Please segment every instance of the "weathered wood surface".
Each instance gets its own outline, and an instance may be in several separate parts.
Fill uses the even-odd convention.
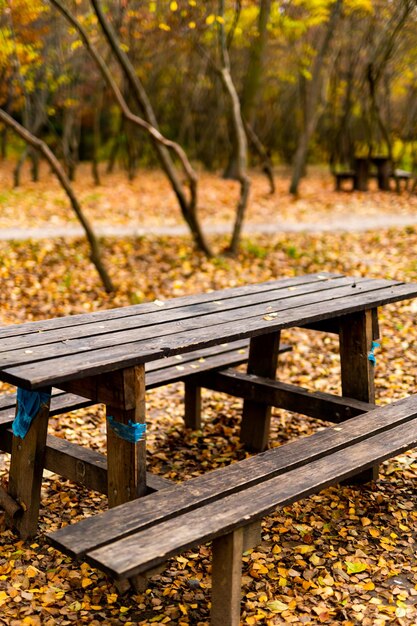
[[[252,398],[246,398],[243,405],[240,438],[241,442],[249,449],[256,451],[262,451],[266,449],[268,444],[270,428],[271,410],[271,405],[266,404],[258,400],[261,396],[254,395]],[[270,335],[262,335],[251,339],[249,353],[247,371],[249,375],[252,374],[275,379],[278,362],[278,357],[280,341],[280,330]]]
[[[89,324],[85,320],[78,327],[61,321],[63,328],[49,330],[46,321],[42,332],[33,333],[25,327],[21,327],[22,337],[16,333],[0,340],[0,375],[3,380],[29,388],[36,388],[90,375],[96,375],[141,363],[203,348],[229,341],[242,339],[277,331],[282,328],[311,323],[377,307],[381,305],[417,295],[417,285],[381,280],[313,275],[268,284],[236,289],[227,297],[204,294],[204,298],[194,296],[182,300],[181,307],[173,300],[152,313],[147,313],[149,305],[139,305],[133,315],[120,317],[125,309],[110,311],[111,316],[107,322],[102,318]],[[29,353],[21,342],[26,340],[31,347]],[[115,324],[114,330],[108,331],[111,324]]]
[[[107,458],[108,498],[109,507],[113,507],[146,494],[146,442],[145,437],[134,443],[118,436],[107,421]],[[133,368],[114,373],[116,377],[123,376],[123,381],[120,387],[123,391],[124,401],[124,408],[106,406],[107,415],[111,415],[117,422],[126,425],[130,422],[145,424],[145,376],[144,365],[139,365]]]
[[[23,512],[22,508],[17,501],[10,496],[4,487],[0,484],[0,509],[4,510],[9,518],[14,519],[18,513],[19,514]]]
[[[408,434],[408,423],[414,419],[417,413],[417,396],[413,396],[384,407],[378,408],[364,415],[353,418],[346,423],[339,426],[326,428],[309,437],[296,440],[288,444],[264,452],[240,462],[195,478],[176,486],[106,512],[99,516],[87,519],[73,526],[63,528],[50,536],[50,540],[61,549],[76,557],[83,557],[87,552],[113,541],[115,537],[123,538],[160,522],[166,522],[181,514],[195,509],[222,497],[237,493],[238,499],[246,501],[249,497],[249,489],[255,491],[260,483],[301,467],[308,465],[306,473],[311,473],[312,463],[328,455],[345,449],[350,450],[352,446],[364,441],[371,457],[374,451],[366,441],[375,436],[395,428],[400,432],[403,427]],[[412,427],[416,436],[416,424],[412,421]],[[278,478],[277,484],[287,483]],[[241,493],[245,489],[244,499]]]
[[[222,392],[249,400],[256,400],[268,405],[335,423],[339,423],[375,408],[375,404],[360,401],[353,398],[342,397],[322,392],[309,391],[301,387],[265,378],[236,371],[231,368],[223,371],[199,375],[196,380],[201,386],[215,391]]]
[[[212,560],[211,619],[211,626],[239,626],[240,618],[241,585],[243,538],[243,527],[233,532],[214,539],[212,549]]]
[[[279,475],[247,488],[243,494],[239,492],[228,495],[166,521],[157,524],[138,534],[131,535],[87,553],[85,557],[87,561],[117,578],[130,577],[154,567],[181,551],[232,532],[272,512],[279,506],[284,506],[308,496],[370,467],[376,462],[381,462],[417,445],[417,425],[415,419],[405,423],[293,470],[285,473],[285,481]]]
[[[48,435],[45,452],[44,468],[60,475],[67,479],[82,485],[91,490],[95,490],[107,495],[107,461],[106,456],[96,451],[52,435]],[[148,493],[174,486],[173,482],[160,476],[147,472],[146,482]],[[10,453],[12,449],[12,440],[13,434],[11,428],[12,419],[9,423],[0,425],[1,450]]]
[[[260,293],[264,291],[269,291],[277,287],[283,288],[306,283],[326,279],[340,278],[345,275],[325,272],[318,274],[287,278],[269,281],[262,283],[211,291],[207,293],[180,297],[163,302],[156,300],[152,302],[95,312],[55,318],[44,320],[4,326],[0,327],[0,339],[8,338],[58,329],[65,330],[72,326],[78,327],[85,324],[89,324],[97,322],[102,323],[112,319],[121,319],[140,314],[156,312],[162,305],[165,311],[196,303],[202,303],[217,300],[226,300],[230,298],[234,298],[238,295]]]
[[[360,311],[345,317],[339,333],[341,377],[342,395],[354,397],[361,401],[375,403],[374,373],[374,366],[368,358],[372,345],[375,321],[371,311]],[[376,465],[365,471],[361,476],[357,476],[354,482],[365,483],[377,479],[380,468]]]
[[[41,405],[24,439],[13,437],[9,477],[8,493],[22,508],[23,512],[13,521],[23,540],[36,533],[40,506],[40,495],[45,453],[50,399]]]

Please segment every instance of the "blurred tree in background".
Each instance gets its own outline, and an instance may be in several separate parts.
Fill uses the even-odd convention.
[[[197,197],[195,169],[213,168],[239,180],[242,189],[236,209],[236,223],[230,246],[234,250],[239,236],[250,184],[248,167],[263,167],[273,191],[273,164],[292,165],[291,191],[295,194],[308,162],[329,162],[334,170],[351,167],[356,156],[389,156],[394,166],[415,170],[417,158],[417,0],[159,0],[61,0],[73,23],[61,15],[54,0],[0,0],[0,107],[35,136],[43,139],[62,163],[70,180],[74,179],[79,160],[90,160],[95,183],[118,163],[132,178],[140,166],[163,166],[198,246],[210,253],[196,219]],[[29,145],[18,153],[14,184],[19,184],[19,172],[24,159],[31,158],[33,178],[38,177],[37,154]],[[1,127],[1,154],[4,159],[15,147],[6,125]],[[115,83],[112,88],[91,51],[92,46]],[[114,91],[115,84],[125,104],[125,111]],[[99,174],[98,163],[107,163]]]

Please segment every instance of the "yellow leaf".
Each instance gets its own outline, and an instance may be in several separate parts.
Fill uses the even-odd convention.
[[[115,603],[118,597],[118,595],[117,594],[107,594],[107,603],[110,604]]]
[[[276,601],[268,602],[267,606],[271,611],[276,612],[282,612],[289,609],[288,605],[278,600],[274,600]]]
[[[348,574],[354,574],[362,572],[366,570],[367,569],[367,565],[366,563],[358,562],[353,562],[347,561],[346,564]]]
[[[369,531],[372,537],[376,538],[380,536],[380,532],[375,528],[370,528]]]
[[[361,522],[363,527],[369,526],[372,523],[370,519],[366,517],[362,517],[364,518],[361,518]]]
[[[171,30],[170,26],[166,24],[162,23],[159,24],[159,29],[163,30],[168,32],[169,31]]]
[[[172,1],[170,4],[170,10],[174,12],[178,10],[178,3],[176,1]]]
[[[86,577],[82,578],[82,587],[85,588],[92,584],[93,582],[90,578]]]
[[[215,22],[216,18],[217,17],[213,14],[207,16],[206,20],[206,24],[209,25],[213,24]]]
[[[368,591],[373,591],[375,588],[375,584],[371,581],[370,581],[361,585],[363,590]]]
[[[301,554],[306,554],[314,551],[314,546],[306,545],[299,545],[295,547],[295,552]]]
[[[8,594],[4,591],[0,591],[0,606],[2,606],[9,598]]]
[[[38,570],[34,567],[30,565],[29,565],[25,572],[27,577],[30,579],[31,578],[35,578],[38,574]]]

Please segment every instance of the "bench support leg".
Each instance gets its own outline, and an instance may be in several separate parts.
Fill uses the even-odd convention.
[[[132,443],[122,438],[114,432],[112,428],[107,423],[107,456],[108,496],[109,508],[134,499],[146,493],[146,447],[144,438],[136,443]],[[118,422],[127,425],[130,419],[135,423],[145,423],[145,373],[143,364],[115,374],[121,393],[121,398],[119,406],[107,406],[107,415],[112,417]],[[122,379],[118,380],[121,374]],[[108,385],[110,381],[108,376]]]
[[[369,310],[364,312],[355,313],[344,318],[341,323],[339,336],[340,340],[341,375],[342,389],[342,395],[370,403],[375,403],[374,374],[374,366],[368,358],[373,340],[376,336],[378,327],[376,311]],[[362,472],[349,480],[350,484],[362,484],[378,478],[379,465]]]
[[[243,542],[244,536],[243,527],[233,532],[213,540],[212,573],[211,621],[211,626],[239,626],[240,618],[241,584],[242,562]]]
[[[8,490],[11,497],[17,501],[22,507],[23,511],[21,515],[15,517],[14,520],[8,519],[8,523],[15,526],[23,540],[35,535],[37,531],[40,505],[40,497],[46,445],[50,400],[41,406],[30,427],[24,439],[13,436]]]
[[[184,421],[186,427],[195,430],[201,430],[201,388],[190,382],[186,381],[184,383]]]
[[[262,451],[266,449],[268,445],[270,427],[271,407],[251,400],[245,400],[243,406],[240,440],[249,448],[255,451]],[[280,338],[280,333],[278,332],[272,335],[265,335],[252,338],[250,344],[247,373],[275,379],[277,366]]]

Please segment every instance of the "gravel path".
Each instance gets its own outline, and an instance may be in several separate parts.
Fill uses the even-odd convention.
[[[244,227],[244,234],[271,234],[283,232],[356,232],[417,225],[417,215],[396,215],[382,214],[378,216],[338,215],[335,219],[321,220],[314,222],[293,222],[285,221],[278,223],[246,223]],[[103,225],[96,226],[95,231],[98,236],[115,237],[137,237],[150,235],[159,236],[178,236],[187,235],[189,231],[186,225],[164,226],[166,227],[154,226],[141,227],[132,224],[123,226]],[[65,226],[30,228],[8,228],[0,229],[0,240],[19,240],[80,237],[84,234],[80,226]],[[230,234],[231,226],[227,224],[209,224],[204,227],[205,233],[209,235],[221,234]]]

